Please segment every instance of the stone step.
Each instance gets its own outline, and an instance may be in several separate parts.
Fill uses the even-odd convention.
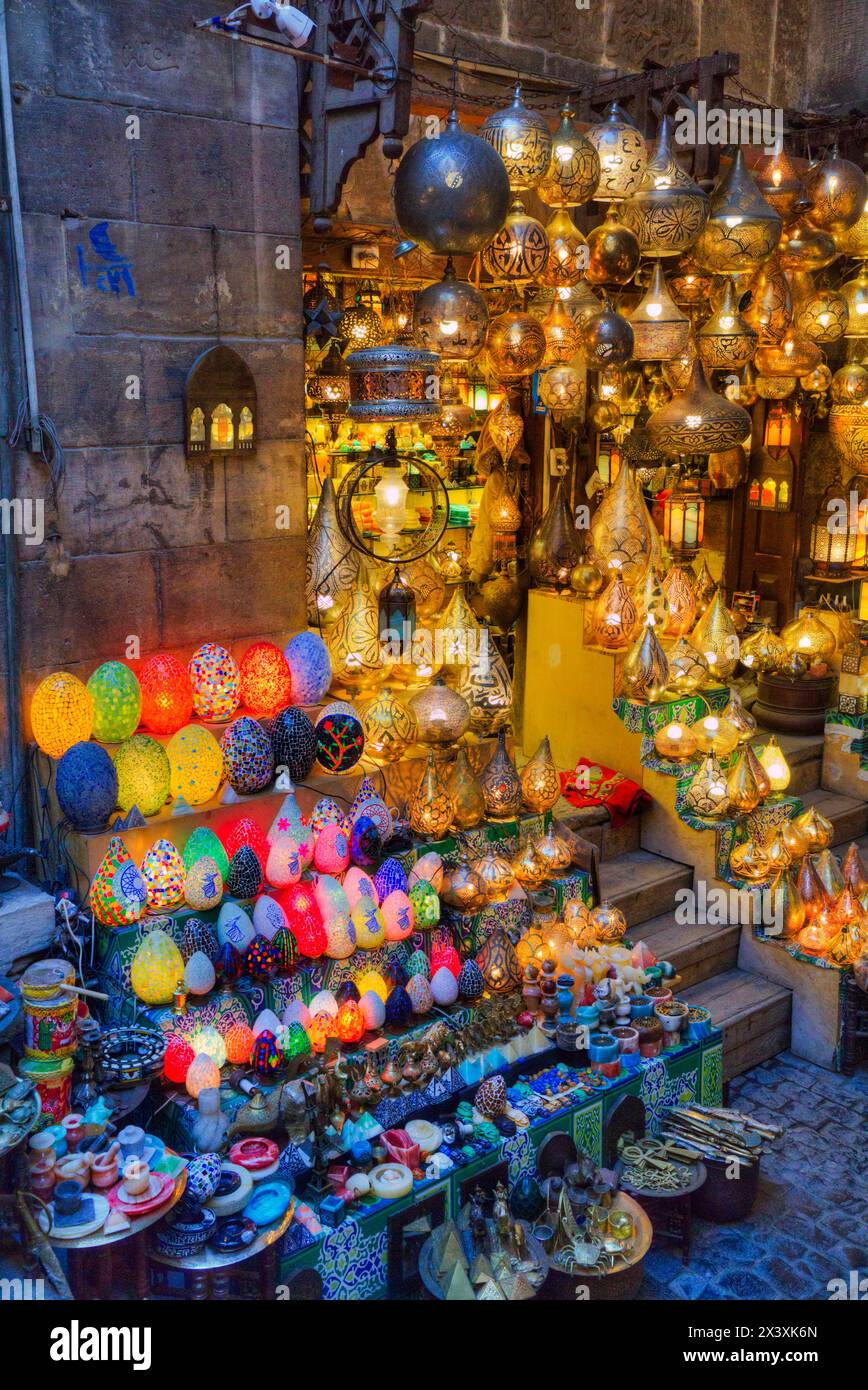
[[[868,802],[863,800],[818,788],[817,790],[805,793],[800,795],[806,809],[812,805],[833,824],[834,831],[832,839],[832,846],[844,846],[868,833]]]
[[[679,924],[674,911],[669,911],[639,925],[633,932],[634,945],[639,939],[647,944],[658,959],[671,962],[681,977],[683,990],[735,967],[737,960],[739,938],[741,929],[739,925],[714,926],[706,924]]]
[[[723,1031],[724,1079],[728,1080],[787,1049],[790,1043],[790,1026],[792,1003],[791,991],[744,970],[733,968],[697,984],[683,992],[682,997],[692,1006],[708,1008],[713,1023]]]
[[[631,817],[619,826],[612,826],[607,809],[599,807],[576,808],[565,798],[561,797],[552,809],[552,815],[566,824],[578,834],[596,846],[601,860],[612,859],[625,852],[639,848],[641,822],[639,816]]]
[[[665,912],[674,909],[676,892],[679,888],[692,886],[693,868],[647,851],[635,849],[603,862],[600,867],[600,898],[618,906],[625,914],[629,927],[634,929]]]

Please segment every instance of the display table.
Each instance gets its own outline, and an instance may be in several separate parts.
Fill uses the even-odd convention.
[[[294,1204],[291,1204],[282,1218],[272,1226],[262,1229],[250,1245],[233,1252],[220,1252],[207,1245],[200,1255],[184,1259],[169,1256],[152,1247],[149,1252],[151,1282],[155,1293],[162,1297],[187,1298],[188,1275],[192,1301],[229,1300],[232,1277],[247,1260],[257,1262],[257,1270],[242,1271],[242,1282],[248,1287],[250,1299],[273,1300],[277,1282],[277,1244],[292,1220]],[[181,1278],[176,1288],[171,1278],[171,1272],[180,1273]]]
[[[658,1134],[664,1110],[686,1098],[710,1105],[722,1103],[722,1038],[717,1030],[701,1042],[685,1044],[650,1060],[626,1056],[620,1076],[608,1082],[598,1077],[591,1091],[574,1090],[554,1099],[557,1109],[531,1119],[529,1125],[483,1152],[456,1165],[439,1179],[415,1183],[412,1193],[392,1203],[365,1198],[351,1207],[340,1224],[314,1239],[295,1221],[279,1243],[279,1278],[284,1285],[301,1269],[315,1269],[322,1279],[324,1299],[369,1299],[387,1296],[391,1284],[396,1297],[400,1291],[389,1272],[398,1269],[402,1230],[411,1222],[428,1219],[433,1227],[450,1218],[456,1219],[477,1182],[495,1175],[505,1178],[511,1188],[522,1175],[535,1173],[537,1152],[545,1139],[558,1132],[567,1134],[598,1163],[602,1163],[604,1127],[614,1106],[626,1095],[638,1096],[645,1106],[647,1133]]]
[[[651,1220],[655,1237],[674,1240],[681,1247],[683,1263],[689,1263],[692,1235],[693,1195],[706,1183],[707,1171],[703,1163],[698,1163],[689,1185],[673,1191],[639,1189],[624,1182],[623,1189],[633,1196]]]
[[[613,1209],[628,1211],[633,1218],[636,1235],[632,1246],[623,1254],[618,1255],[610,1269],[578,1269],[572,1274],[552,1265],[545,1292],[554,1298],[575,1300],[581,1287],[586,1290],[588,1301],[604,1301],[634,1298],[641,1285],[645,1258],[650,1248],[654,1233],[651,1220],[639,1202],[624,1191],[619,1191],[613,1202]]]

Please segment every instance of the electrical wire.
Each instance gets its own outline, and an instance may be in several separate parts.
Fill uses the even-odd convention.
[[[40,434],[41,442],[38,454],[48,471],[53,503],[56,509],[65,484],[65,455],[55,426],[50,417],[40,411],[34,420],[28,399],[23,399],[19,404],[14,421],[7,436],[11,448],[28,447],[28,439],[36,430]]]

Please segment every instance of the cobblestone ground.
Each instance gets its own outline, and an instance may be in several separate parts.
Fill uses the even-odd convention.
[[[826,1071],[786,1053],[738,1078],[730,1085],[730,1106],[783,1126],[784,1134],[774,1151],[762,1158],[759,1198],[749,1218],[731,1227],[694,1220],[690,1264],[683,1265],[680,1249],[670,1242],[655,1245],[646,1263],[640,1299],[826,1299],[828,1280],[848,1277],[852,1269],[868,1277],[868,1068],[849,1078]]]

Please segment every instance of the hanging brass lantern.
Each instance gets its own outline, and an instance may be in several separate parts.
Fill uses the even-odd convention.
[[[494,281],[518,284],[539,279],[546,265],[549,255],[549,240],[545,229],[540,221],[527,212],[520,199],[515,199],[503,226],[492,239],[482,253],[482,266]]]
[[[706,223],[695,244],[695,254],[704,267],[717,273],[734,274],[752,270],[768,259],[775,249],[781,236],[782,222],[780,215],[766,202],[748,169],[740,146],[726,171],[722,174],[712,194]]]
[[[731,491],[744,479],[747,469],[745,450],[741,445],[735,445],[729,449],[712,453],[708,457],[708,478],[717,491]]]
[[[321,495],[308,534],[306,557],[306,600],[308,620],[314,626],[329,626],[339,619],[354,588],[359,570],[359,554],[345,541],[338,522],[336,495],[332,479],[328,475],[323,482]]]
[[[822,362],[817,368],[800,379],[799,383],[805,392],[811,393],[816,399],[828,392],[832,379],[832,371]]]
[[[585,384],[583,376],[576,368],[568,364],[561,364],[541,373],[539,379],[539,399],[554,416],[566,413],[577,413],[582,410],[585,400]]]
[[[507,381],[532,375],[542,364],[545,355],[546,345],[545,333],[539,321],[530,314],[519,310],[509,310],[491,320],[486,341],[487,352],[495,375]]]
[[[647,427],[655,443],[664,453],[689,455],[716,452],[740,443],[748,436],[751,426],[750,416],[742,407],[720,396],[710,388],[701,361],[696,358],[687,388],[649,417]]]
[[[447,789],[455,804],[454,824],[460,831],[475,827],[483,821],[485,813],[485,804],[481,786],[470,765],[466,749],[462,746],[459,750],[453,767],[447,782]]]
[[[467,730],[470,720],[470,709],[463,697],[444,683],[443,677],[436,677],[429,686],[410,697],[408,707],[415,721],[419,743],[437,747],[445,747],[457,742]]]
[[[693,627],[696,615],[696,600],[692,584],[684,568],[676,564],[671,567],[664,579],[662,587],[666,603],[666,614],[664,628],[664,635],[682,637]]]
[[[348,350],[352,352],[384,346],[388,336],[381,317],[372,304],[365,302],[365,291],[361,290],[356,296],[354,304],[344,310],[339,321],[338,336],[347,342]]]
[[[868,474],[868,403],[849,402],[831,405],[828,418],[828,435],[841,462],[861,475]]]
[[[433,751],[429,750],[425,768],[419,783],[408,805],[408,817],[411,829],[418,835],[430,841],[438,841],[447,835],[455,816],[455,804],[438,770]]]
[[[703,272],[692,250],[681,254],[670,280],[670,291],[676,302],[682,305],[697,305],[706,303],[711,293],[713,282],[713,278]]]
[[[708,214],[709,200],[707,194],[677,165],[671,147],[671,121],[665,114],[660,123],[656,144],[637,189],[624,204],[622,216],[624,224],[636,235],[643,255],[654,257],[679,255],[694,243],[702,229]]]
[[[493,574],[479,586],[478,595],[482,603],[483,616],[497,628],[504,632],[508,632],[519,617],[524,605],[525,593],[525,586],[510,570],[505,560],[495,561],[495,569]]]
[[[538,748],[522,769],[520,779],[524,804],[533,812],[541,814],[551,809],[561,794],[560,778],[554,762],[548,737],[544,736]]]
[[[834,632],[811,608],[805,607],[796,618],[785,625],[781,632],[781,638],[788,653],[797,652],[810,662],[825,661],[834,654],[837,644]]]
[[[407,708],[388,687],[384,687],[374,698],[359,706],[358,711],[364,733],[366,754],[386,762],[393,762],[403,757],[416,738],[415,720]]]
[[[784,227],[776,255],[776,259],[784,270],[790,272],[815,272],[829,265],[839,254],[832,236],[814,225],[805,215]]]
[[[541,114],[526,107],[522,101],[521,84],[516,83],[513,100],[510,106],[489,115],[480,128],[480,134],[499,154],[505,166],[511,190],[518,191],[535,187],[547,172],[552,150],[552,138],[545,120]]]
[[[738,369],[745,365],[752,357],[757,343],[757,334],[738,311],[734,284],[731,279],[727,279],[721,301],[716,311],[703,323],[697,335],[697,343],[699,354],[707,370]]]
[[[859,339],[868,336],[868,270],[864,264],[856,277],[842,285],[840,291],[846,302],[848,319],[844,337],[850,339]]]
[[[594,611],[593,632],[596,643],[605,649],[614,651],[628,648],[638,627],[638,611],[635,601],[626,585],[619,569],[613,567],[609,584],[597,600]]]
[[[336,339],[332,339],[328,350],[306,383],[307,395],[329,422],[332,440],[336,440],[339,423],[346,415],[350,397],[349,371]]]
[[[580,335],[580,345],[589,366],[598,370],[604,366],[621,364],[630,360],[633,354],[633,331],[628,321],[614,310],[607,298],[601,311],[585,320],[581,326]]]
[[[578,349],[579,331],[567,312],[561,300],[556,297],[549,312],[541,322],[546,338],[546,351],[542,368],[568,363],[575,355]]]
[[[404,234],[436,255],[474,254],[480,251],[501,227],[509,207],[510,185],[503,161],[489,143],[479,135],[463,130],[453,109],[437,139],[422,138],[409,147],[400,160],[394,182],[394,203],[397,220]]]
[[[802,336],[791,325],[780,342],[762,344],[757,348],[754,359],[757,370],[761,375],[769,377],[799,377],[814,369],[822,359],[821,350],[812,342]]]
[[[606,492],[591,521],[590,542],[592,557],[600,570],[605,573],[610,565],[616,566],[627,584],[636,583],[644,573],[651,556],[653,540],[651,519],[631,469],[624,465],[620,470],[614,483]]]
[[[498,467],[490,473],[485,495],[485,505],[490,529],[495,537],[514,536],[521,524],[521,510],[513,494],[510,483],[503,468]]]
[[[648,158],[644,139],[639,131],[617,104],[613,101],[604,120],[588,129],[585,136],[597,152],[600,164],[600,175],[595,197],[597,201],[626,199],[638,189]]]
[[[676,695],[689,694],[706,684],[709,679],[708,666],[700,652],[683,637],[679,637],[670,649],[667,655],[669,666],[669,691]]]
[[[810,294],[798,307],[795,314],[795,327],[802,336],[812,342],[824,345],[838,341],[845,333],[849,317],[846,298],[834,290],[817,290]]]
[[[812,203],[811,219],[818,226],[833,232],[846,230],[858,221],[868,198],[868,182],[862,168],[850,161],[839,157],[836,152],[807,170],[805,181],[807,194]]]
[[[579,556],[579,539],[564,491],[566,475],[561,473],[558,478],[546,512],[532,533],[528,548],[528,563],[531,579],[536,586],[551,588],[564,588],[569,585],[571,572]]]
[[[804,182],[792,156],[781,150],[759,160],[754,169],[754,175],[760,191],[768,203],[786,222],[807,202]]]
[[[639,244],[635,234],[618,219],[615,205],[609,207],[604,221],[589,231],[587,238],[587,265],[584,278],[592,285],[617,286],[627,284],[632,278],[638,266],[640,258]]]
[[[662,371],[664,379],[673,393],[685,390],[689,384],[698,353],[695,337],[691,330],[686,344],[682,351],[670,360],[662,364]],[[664,398],[657,409],[668,403]]]
[[[791,321],[793,308],[790,284],[777,260],[774,256],[759,269],[750,282],[750,301],[743,310],[742,317],[757,333],[761,342],[779,341],[784,335]]]
[[[725,775],[718,760],[713,754],[708,754],[697,770],[684,796],[684,809],[702,819],[718,819],[726,816],[729,809],[729,797]]]
[[[489,438],[497,449],[505,466],[523,437],[524,424],[522,416],[513,406],[509,393],[505,392],[501,401],[488,417],[487,426]]]
[[[514,818],[520,810],[522,792],[520,779],[506,746],[506,732],[502,727],[498,732],[496,749],[481,775],[480,779],[487,816],[500,820]]]
[[[483,295],[468,282],[457,279],[450,256],[441,280],[421,290],[416,297],[413,313],[413,330],[415,341],[422,347],[449,359],[470,360],[477,356],[484,344],[489,321],[488,309]]]
[[[845,404],[855,403],[861,405],[868,403],[868,369],[859,362],[847,362],[833,374],[830,390],[831,399],[834,403]]]
[[[621,680],[622,692],[630,699],[652,704],[660,700],[669,682],[669,664],[657,637],[653,624],[647,622],[640,636],[625,656],[621,670]]]
[[[745,747],[741,752],[727,778],[727,789],[731,810],[739,814],[748,814],[756,809],[762,799],[761,789],[749,758],[749,747]]]
[[[549,207],[557,209],[583,204],[595,195],[600,176],[600,162],[595,146],[579,132],[575,124],[571,108],[567,105],[561,109],[561,121],[552,138],[551,158],[547,169],[536,188],[537,196]]]
[[[453,685],[467,702],[470,708],[470,727],[477,736],[487,736],[494,733],[508,722],[512,708],[513,696],[511,679],[503,657],[494,645],[490,644],[485,653],[478,653],[468,665],[463,666]]]
[[[861,260],[868,258],[868,202],[867,200],[857,221],[846,229],[833,228],[832,233],[838,250],[842,255]]]
[[[733,673],[737,665],[739,652],[739,641],[734,624],[718,588],[693,631],[691,642],[702,654],[708,665],[710,674],[718,681],[726,681]]]
[[[678,309],[667,290],[661,263],[658,259],[654,264],[648,290],[628,318],[634,337],[633,357],[637,361],[668,361],[686,348],[690,333],[690,320]]]
[[[558,209],[545,227],[548,249],[548,257],[539,277],[539,283],[551,288],[560,289],[577,285],[584,275],[589,255],[587,241],[566,209]]]

